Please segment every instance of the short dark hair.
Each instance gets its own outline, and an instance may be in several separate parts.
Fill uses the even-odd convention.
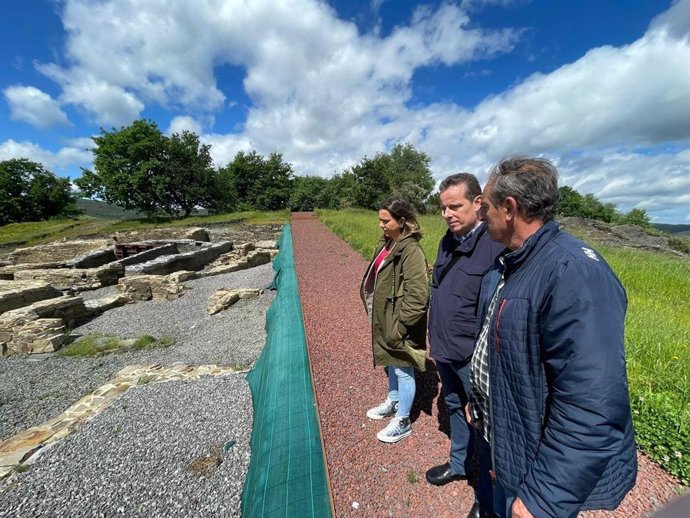
[[[417,219],[416,214],[412,204],[405,199],[398,196],[392,196],[380,202],[379,209],[382,210],[387,210],[396,221],[398,221],[402,218],[406,219],[403,229],[403,234],[412,233],[422,233]]]
[[[482,191],[479,183],[475,175],[470,173],[462,172],[447,176],[439,185],[439,193],[442,193],[451,187],[462,184],[466,185],[465,196],[468,200],[473,201],[476,197],[481,195]]]
[[[491,186],[490,198],[494,205],[501,205],[509,196],[517,200],[518,210],[522,216],[528,219],[538,219],[545,222],[554,218],[558,200],[558,173],[556,168],[548,159],[520,156],[505,158],[492,168],[487,184]]]

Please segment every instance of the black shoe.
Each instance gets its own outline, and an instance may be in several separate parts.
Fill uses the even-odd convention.
[[[467,516],[467,518],[481,518],[482,516],[480,512],[480,507],[478,502],[474,502],[474,503]]]
[[[451,467],[449,462],[429,469],[426,473],[426,480],[433,485],[440,486],[456,480],[466,480],[466,475],[456,475],[452,473]]]

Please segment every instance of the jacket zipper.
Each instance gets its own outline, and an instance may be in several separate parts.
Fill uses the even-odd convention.
[[[490,432],[489,437],[491,464],[490,476],[494,485],[497,483],[497,476],[495,468],[494,439],[493,411],[492,394],[491,374],[489,375],[488,394],[489,414]],[[499,307],[496,319],[495,328],[495,337],[496,341],[495,348],[497,352],[500,351],[500,341],[498,332],[499,328],[501,314],[508,299],[503,298]],[[503,271],[496,289],[499,289],[500,283],[505,281],[505,271]],[[491,364],[492,362],[490,348],[488,349],[489,359],[489,373],[491,373]]]
[[[508,299],[503,299],[499,307],[496,319],[495,326],[495,348],[497,352],[500,351],[500,342],[499,331],[500,321],[504,307]]]

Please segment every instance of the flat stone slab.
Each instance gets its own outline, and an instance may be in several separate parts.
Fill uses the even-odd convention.
[[[93,240],[80,240],[62,241],[48,244],[16,249],[7,256],[12,264],[32,263],[64,262],[75,258],[73,257],[84,255],[97,250],[106,248],[113,243],[109,240],[99,239]]]
[[[0,280],[0,314],[29,305],[42,300],[58,297],[62,294],[59,290],[51,286],[48,282],[40,280],[29,280],[25,281],[9,280]]]
[[[253,298],[258,297],[261,293],[261,289],[251,288],[247,288],[231,289],[223,288],[216,291],[209,299],[207,307],[207,311],[211,315],[215,314],[228,308],[241,299],[246,298]]]

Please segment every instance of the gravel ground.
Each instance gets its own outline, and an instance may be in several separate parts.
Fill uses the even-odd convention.
[[[215,378],[208,377],[193,381],[154,383],[132,389],[80,430],[41,455],[29,471],[14,476],[9,484],[0,490],[0,516],[93,517],[128,516],[167,517],[240,516],[240,499],[245,475],[249,464],[252,409],[249,389],[241,373]],[[224,444],[229,448],[223,455]]]
[[[82,397],[108,381],[117,372],[129,364],[159,364],[168,366],[178,362],[196,365],[209,364],[251,366],[263,348],[265,312],[273,300],[274,292],[267,291],[257,299],[242,300],[227,310],[211,316],[206,312],[206,303],[210,295],[220,288],[265,288],[273,278],[272,264],[267,264],[252,269],[199,279],[184,283],[192,288],[183,296],[173,301],[150,301],[127,305],[110,310],[86,324],[74,329],[72,335],[79,336],[94,332],[112,334],[122,337],[135,337],[146,335],[172,337],[175,342],[172,346],[104,355],[96,358],[63,358],[52,356],[40,358],[15,356],[0,360],[0,440],[54,417]]]
[[[292,220],[294,250],[309,351],[336,517],[417,517],[454,518],[466,516],[472,503],[472,491],[466,482],[455,482],[439,488],[431,485],[424,480],[425,470],[448,460],[449,428],[444,402],[439,398],[440,382],[432,361],[427,362],[427,372],[417,376],[417,396],[412,410],[413,434],[402,442],[392,445],[379,442],[374,435],[384,424],[366,418],[365,411],[385,398],[387,387],[384,372],[372,367],[369,325],[359,295],[359,287],[367,262],[343,241],[326,229],[312,216],[297,213]],[[638,483],[615,512],[581,513],[588,517],[643,517],[675,496],[680,486],[676,481],[643,455],[639,455]],[[328,266],[324,268],[323,255],[329,258]]]
[[[240,496],[250,455],[249,442],[252,421],[251,394],[242,374],[193,381],[155,383],[131,389],[106,410],[63,441],[45,451],[27,472],[15,475],[0,485],[0,516],[239,516]],[[0,360],[0,441],[62,412],[80,398],[109,380],[118,371],[131,364],[207,364],[252,366],[265,344],[265,314],[275,295],[269,290],[256,299],[242,300],[225,311],[209,317],[206,311],[207,298],[219,288],[266,288],[274,277],[271,263],[248,270],[186,282],[192,289],[175,301],[152,301],[118,307],[73,330],[75,336],[96,332],[131,337],[145,335],[173,337],[175,343],[169,347],[109,354],[95,358],[15,357]],[[230,441],[237,441],[218,468],[204,478],[192,474],[189,464],[196,457],[211,453]]]

